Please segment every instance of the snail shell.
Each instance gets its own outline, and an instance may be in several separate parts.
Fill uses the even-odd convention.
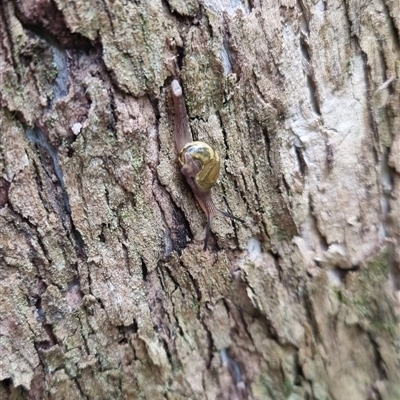
[[[200,141],[194,141],[186,144],[181,151],[179,155],[179,161],[182,168],[183,168],[189,155],[198,166],[199,170],[193,177],[198,188],[203,191],[208,191],[214,186],[219,176],[220,170],[220,159],[218,154],[212,147],[205,143]]]

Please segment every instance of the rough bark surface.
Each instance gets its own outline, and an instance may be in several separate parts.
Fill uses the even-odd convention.
[[[400,398],[399,324],[400,308],[400,4],[398,0],[192,0],[134,1],[0,0],[0,399],[239,399],[392,400]],[[169,84],[177,75],[182,82],[193,136],[214,146],[220,153],[223,168],[213,196],[217,206],[247,221],[243,224],[224,219],[215,220],[208,252],[202,251],[205,218],[179,172],[173,137],[173,108]]]

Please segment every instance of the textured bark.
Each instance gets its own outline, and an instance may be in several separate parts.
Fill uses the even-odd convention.
[[[400,398],[399,317],[400,313],[400,8],[399,0],[266,0],[262,1],[172,0],[133,1],[1,0],[0,15],[0,381],[0,399],[243,399],[388,400]],[[179,171],[173,136],[173,108],[169,84],[176,75],[182,80],[193,136],[217,148],[222,160],[221,176],[212,193],[217,206],[247,221],[243,224],[225,219],[215,220],[208,252],[202,251],[205,218]]]

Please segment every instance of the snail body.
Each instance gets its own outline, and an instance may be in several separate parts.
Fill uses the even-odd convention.
[[[207,222],[206,235],[204,243],[204,250],[206,250],[211,229],[211,225],[214,218],[219,215],[243,222],[242,220],[230,214],[217,209],[212,201],[211,190],[217,181],[220,173],[220,159],[216,150],[206,143],[201,141],[193,141],[190,133],[187,114],[181,86],[176,79],[172,81],[171,86],[175,112],[174,120],[175,130],[175,143],[177,151],[179,155],[179,161],[181,168],[181,172],[185,177],[193,192],[197,200],[207,217]]]

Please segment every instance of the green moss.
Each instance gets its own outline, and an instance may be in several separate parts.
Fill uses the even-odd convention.
[[[348,76],[351,77],[353,74],[353,69],[352,62],[350,61],[348,61],[346,67],[346,71]]]
[[[200,306],[199,302],[194,299],[193,298],[191,304],[193,309],[194,309],[196,313],[199,313],[200,311]]]
[[[393,260],[393,254],[391,248],[385,248],[373,258],[367,262],[365,267],[360,270],[360,272],[352,274],[349,278],[348,284],[345,291],[341,295],[341,300],[352,309],[353,309],[360,318],[361,322],[367,326],[374,332],[378,332],[387,331],[393,338],[396,332],[396,318],[391,299],[388,294],[386,286],[388,281],[391,267]]]
[[[44,72],[46,77],[49,82],[53,82],[57,77],[58,76],[58,72],[57,65],[53,62],[52,61],[51,67],[46,69],[45,70]]]
[[[283,388],[285,396],[287,397],[291,395],[293,391],[293,386],[291,381],[287,379],[286,378],[284,382],[284,386]]]
[[[143,157],[138,150],[139,149],[131,149],[131,151],[132,159],[131,164],[134,170],[139,173],[140,172],[141,172],[143,165]]]
[[[265,388],[266,392],[265,392],[269,397],[270,399],[275,400],[276,400],[276,398],[272,390],[271,385],[267,378],[263,377],[261,377],[260,380],[261,383],[264,388]]]
[[[58,115],[54,114],[49,118],[48,123],[53,129],[56,125],[57,122],[58,124],[59,117],[58,119]]]

